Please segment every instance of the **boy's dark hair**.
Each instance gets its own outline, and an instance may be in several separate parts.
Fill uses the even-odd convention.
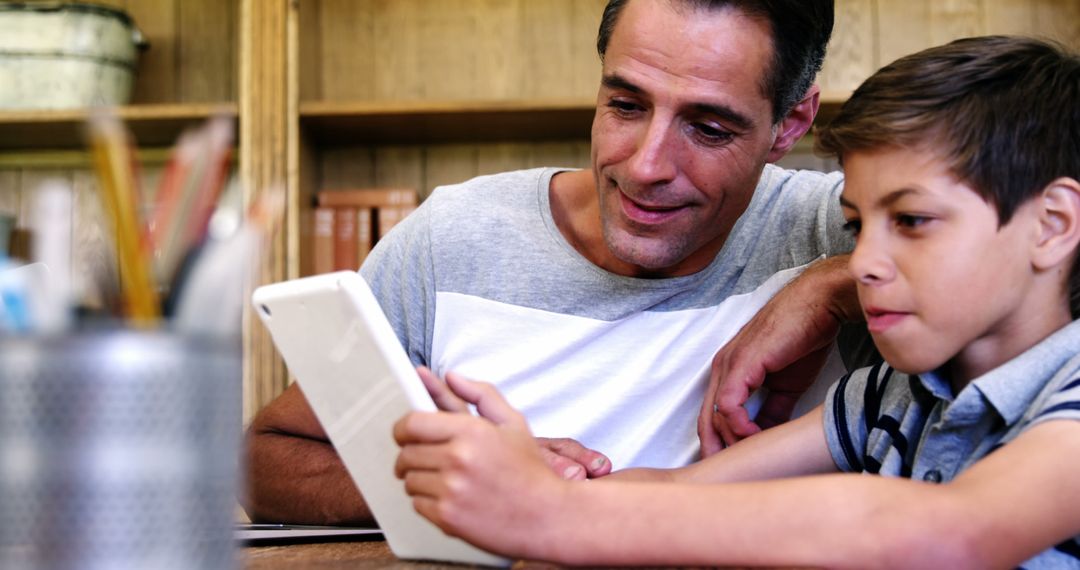
[[[1057,44],[1031,38],[1000,36],[965,38],[901,58],[872,75],[851,96],[833,121],[819,130],[815,138],[817,151],[842,158],[852,152],[892,147],[928,148],[941,153],[953,173],[997,209],[1000,225],[1007,224],[1018,207],[1041,192],[1052,181],[1062,176],[1080,180],[1080,57]],[[1070,284],[1073,318],[1080,312],[1080,263],[1074,258]]]
[[[763,93],[772,100],[773,124],[779,123],[804,96],[821,68],[833,27],[834,13],[834,0],[668,0],[675,6],[684,6],[694,9],[717,9],[730,6],[750,16],[763,18],[769,22],[772,31],[774,48],[772,65],[764,74]],[[628,0],[610,0],[604,10],[598,33],[597,50],[602,62],[619,15]]]

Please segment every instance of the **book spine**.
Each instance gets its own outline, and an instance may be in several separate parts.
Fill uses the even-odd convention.
[[[333,257],[333,267],[335,271],[357,270],[358,251],[357,224],[357,209],[348,207],[334,208],[334,234]]]
[[[335,212],[332,208],[317,207],[313,210],[314,219],[312,235],[313,257],[312,271],[316,274],[332,272],[334,268],[334,250],[335,234],[334,230]]]

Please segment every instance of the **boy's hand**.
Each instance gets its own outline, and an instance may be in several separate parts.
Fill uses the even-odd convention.
[[[476,383],[450,372],[446,378],[451,390],[465,402],[475,405],[481,417],[457,413],[411,412],[394,425],[394,438],[402,448],[395,466],[395,474],[405,482],[406,492],[411,496],[416,510],[449,534],[464,538],[484,548],[492,549],[498,544],[501,552],[519,552],[532,537],[532,530],[556,497],[560,481],[548,468],[523,416],[512,408],[490,384]]]
[[[861,318],[855,287],[847,268],[848,255],[825,259],[814,264],[780,291],[714,358],[709,383],[699,416],[698,427],[702,456],[707,457],[765,428],[787,421],[796,402],[817,377],[827,357],[829,344],[835,339],[841,323]],[[763,385],[770,390],[754,423],[743,406],[751,392]]]
[[[611,462],[606,456],[599,452],[587,448],[575,440],[568,438],[536,438],[542,457],[554,472],[567,480],[581,480],[607,475],[611,470]],[[452,387],[440,379],[428,367],[418,367],[417,370],[422,381],[439,409],[450,412],[469,413],[468,402],[458,395]]]

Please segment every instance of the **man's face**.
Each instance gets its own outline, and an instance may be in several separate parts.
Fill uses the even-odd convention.
[[[1000,227],[996,209],[954,176],[936,152],[892,149],[845,155],[845,187],[841,201],[849,226],[857,237],[849,268],[857,283],[859,298],[869,329],[881,353],[892,366],[907,373],[922,373],[949,363],[955,381],[967,381],[995,367],[1040,340],[1026,333],[1042,311],[1034,309],[1031,291],[1034,272],[1030,255],[1037,217],[1031,200],[1019,208],[1007,224]]]
[[[732,8],[709,10],[674,9],[672,3],[650,0],[629,2],[618,19],[604,58],[603,75],[592,131],[592,161],[599,198],[603,234],[606,245],[617,258],[634,267],[634,273],[643,276],[687,275],[703,269],[717,255],[736,220],[747,208],[775,138],[770,101],[762,91],[762,81],[773,55],[769,24]]]

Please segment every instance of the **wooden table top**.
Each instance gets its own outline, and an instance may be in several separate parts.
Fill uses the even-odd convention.
[[[432,562],[418,562],[404,561],[395,557],[384,540],[368,540],[281,545],[277,546],[247,546],[242,549],[244,570],[316,569],[321,570],[395,569],[406,570],[483,568],[478,566]],[[512,568],[534,570],[558,568],[554,566],[530,562],[517,562]]]

